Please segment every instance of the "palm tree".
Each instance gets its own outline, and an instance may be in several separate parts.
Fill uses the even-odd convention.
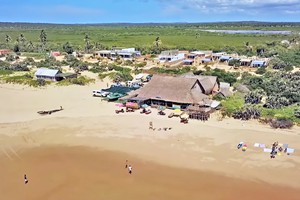
[[[5,39],[7,45],[8,47],[8,43],[11,41],[11,37],[10,36],[6,34]]]
[[[19,37],[19,41],[22,42],[23,45],[26,41],[26,40],[25,36],[21,33]]]
[[[90,47],[91,47],[90,42],[90,38],[88,34],[86,33],[84,38],[85,44],[85,52],[89,53]]]
[[[162,43],[160,39],[160,37],[157,37],[154,42],[155,47],[158,48],[162,45]]]
[[[153,45],[154,43],[154,53],[156,54],[160,53],[160,47],[162,44],[161,39],[160,41],[160,37],[157,37],[154,42]]]

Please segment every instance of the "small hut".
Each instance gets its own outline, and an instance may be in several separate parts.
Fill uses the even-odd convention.
[[[210,117],[210,113],[211,109],[210,107],[203,107],[199,105],[192,105],[188,106],[186,110],[188,114],[190,119],[195,119],[203,121],[207,121]]]

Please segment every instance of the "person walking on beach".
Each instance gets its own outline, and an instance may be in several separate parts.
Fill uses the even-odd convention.
[[[28,180],[26,174],[24,174],[24,183],[27,184],[28,182]]]
[[[129,164],[128,169],[129,174],[132,174],[132,166],[130,165]]]
[[[125,167],[126,169],[128,166],[128,160],[126,160]]]
[[[153,124],[151,120],[149,123],[149,129],[152,129],[153,131]]]

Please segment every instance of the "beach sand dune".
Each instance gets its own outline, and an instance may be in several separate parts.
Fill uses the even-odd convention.
[[[284,199],[288,193],[288,200],[299,199],[300,191],[296,189],[286,188],[279,186],[230,178],[208,172],[168,167],[149,162],[121,153],[116,153],[109,151],[101,151],[92,148],[78,147],[39,147],[21,151],[19,159],[9,160],[1,155],[0,160],[0,164],[1,180],[0,185],[1,199],[55,200],[60,199],[68,200],[97,199],[124,200],[128,199],[132,200],[173,199],[186,199],[225,200],[242,199],[246,200],[261,199],[270,199],[275,200]],[[125,167],[125,162],[126,158],[133,167],[133,173],[131,176]],[[26,172],[29,182],[26,186],[22,177]]]

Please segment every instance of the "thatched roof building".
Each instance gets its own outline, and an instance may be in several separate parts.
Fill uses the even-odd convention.
[[[194,104],[202,104],[210,99],[207,94],[211,94],[215,88],[217,79],[216,77],[203,77],[199,76],[195,77],[174,77],[170,76],[154,75],[149,83],[144,86],[144,87],[132,92],[128,95],[127,99],[132,100],[143,101],[150,100],[152,104],[159,102],[159,104],[163,103],[170,104],[183,104],[187,105]],[[215,81],[215,84],[212,82]]]

